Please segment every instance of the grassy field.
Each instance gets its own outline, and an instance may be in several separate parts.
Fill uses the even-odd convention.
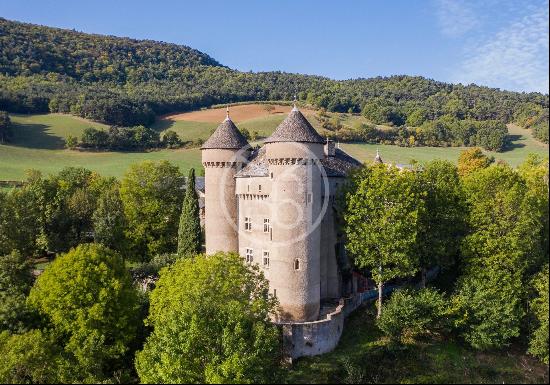
[[[104,128],[101,124],[66,115],[55,114],[39,115],[12,115],[9,116],[14,124],[14,142],[9,145],[0,145],[0,180],[20,180],[24,178],[25,170],[36,169],[46,174],[55,173],[67,166],[82,166],[98,172],[103,175],[121,177],[130,165],[145,160],[167,160],[177,165],[184,171],[192,167],[201,168],[199,149],[162,150],[147,152],[83,152],[64,149],[64,139],[69,135],[80,136],[85,128],[89,127]]]
[[[282,371],[281,380],[285,383],[441,383],[548,383],[548,367],[524,353],[525,348],[513,347],[504,351],[482,352],[474,351],[458,342],[435,338],[403,346],[393,346],[382,336],[374,323],[374,307],[359,310],[348,319],[339,346],[332,352],[321,356],[302,358],[287,370]]]
[[[0,180],[20,180],[24,178],[25,170],[36,169],[46,174],[57,172],[65,166],[83,166],[107,176],[121,177],[131,164],[145,160],[167,160],[179,166],[185,173],[190,167],[201,168],[200,149],[163,150],[147,152],[83,152],[64,149],[64,140],[69,135],[80,137],[86,127],[107,128],[104,125],[68,115],[57,114],[27,115],[10,114],[14,127],[14,141],[9,145],[0,145]],[[388,145],[359,144],[341,144],[341,148],[361,161],[371,161],[378,148],[384,161],[394,163],[409,163],[413,159],[422,162],[437,158],[449,160],[455,162],[463,148],[420,147],[408,148]],[[170,129],[176,131],[184,141],[201,139],[206,140],[219,123],[219,114],[223,117],[224,111],[220,110],[214,114],[209,110],[159,118],[153,127],[161,132]],[[548,146],[534,140],[529,131],[515,126],[509,126],[513,141],[512,149],[504,152],[490,154],[515,166],[522,162],[529,152],[533,152],[543,156],[548,156]],[[246,110],[240,114],[243,120],[236,122],[240,128],[245,128],[251,132],[257,131],[261,137],[267,137],[285,117],[285,113],[260,113],[256,104],[255,112],[247,115]],[[342,124],[349,125],[364,119],[358,115],[340,114]],[[309,118],[315,128],[323,135],[323,131],[313,113],[307,112]],[[201,121],[188,120],[190,116]]]

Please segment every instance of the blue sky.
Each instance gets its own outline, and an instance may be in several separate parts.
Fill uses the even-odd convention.
[[[397,0],[391,1],[341,0],[337,1],[241,0],[226,1],[112,0],[77,1],[55,0],[0,0],[0,16],[10,19],[89,32],[158,40],[188,45],[207,53],[223,64],[242,71],[263,71],[276,70],[321,75],[336,79],[393,75],[398,74],[420,75],[447,82],[475,83],[510,90],[548,92],[548,0]]]

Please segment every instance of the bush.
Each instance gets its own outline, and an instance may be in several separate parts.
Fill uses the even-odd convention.
[[[520,296],[522,289],[521,283],[517,276],[511,276],[507,273],[502,271],[495,271],[491,273],[483,273],[465,276],[459,283],[457,292],[452,298],[454,324],[461,337],[469,344],[476,349],[483,350],[501,348],[509,344],[510,340],[520,335],[520,329],[524,314]]]
[[[388,336],[394,340],[402,341],[429,334],[444,329],[444,325],[443,318],[446,312],[446,301],[442,294],[435,290],[428,288],[419,290],[402,289],[395,291],[386,303],[385,308],[377,322],[378,327]]]
[[[171,130],[167,130],[164,134],[162,138],[162,142],[161,142],[163,147],[172,149],[175,148],[179,148],[183,146],[183,142],[180,138],[177,133]]]

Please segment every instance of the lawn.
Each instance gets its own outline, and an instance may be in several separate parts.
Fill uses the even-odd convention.
[[[337,348],[332,352],[321,356],[302,358],[289,368],[281,372],[281,380],[285,383],[548,383],[548,367],[534,358],[523,353],[526,349],[518,347],[512,347],[506,350],[489,352],[477,352],[456,341],[437,337],[408,345],[392,345],[379,331],[374,322],[374,306],[357,310],[346,322],[342,338]]]
[[[200,153],[199,148],[191,149],[165,150],[145,152],[84,152],[64,149],[64,139],[69,135],[80,137],[86,127],[106,128],[105,125],[68,115],[56,114],[26,115],[11,114],[15,132],[13,144],[0,146],[0,180],[20,180],[24,178],[25,170],[36,169],[48,174],[57,172],[65,166],[82,166],[98,172],[103,175],[121,177],[131,164],[145,160],[167,160],[179,166],[185,174],[190,167],[201,168]],[[394,163],[409,163],[413,159],[422,162],[438,158],[456,162],[460,152],[465,148],[451,147],[419,147],[409,148],[390,145],[380,145],[359,143],[355,144],[341,144],[341,148],[361,161],[369,161],[373,159],[378,148],[384,161]],[[510,125],[509,129],[513,140],[512,148],[504,152],[490,154],[515,166],[521,163],[529,153],[533,152],[543,156],[548,156],[548,146],[534,140],[529,131]],[[158,120],[152,127],[161,132],[168,129],[175,130],[184,141],[206,140],[219,123],[211,121],[193,121],[164,118]],[[268,137],[284,118],[284,114],[267,114],[238,122],[238,127],[246,129],[250,132],[257,131],[261,137]],[[341,114],[343,124],[348,125],[353,121],[364,119],[359,116],[348,114]],[[310,120],[319,132],[323,133],[316,118],[310,114]],[[195,115],[203,112],[198,110]]]

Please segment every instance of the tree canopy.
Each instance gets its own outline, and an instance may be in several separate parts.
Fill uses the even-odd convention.
[[[256,266],[246,265],[238,254],[218,253],[210,256],[199,255],[194,258],[183,258],[162,270],[156,287],[151,294],[151,306],[147,323],[154,329],[142,351],[137,353],[136,366],[141,382],[146,383],[249,383],[266,382],[271,378],[278,355],[278,330],[270,321],[269,315],[275,311],[276,301],[269,293],[268,283]]]
[[[394,278],[413,275],[418,269],[418,256],[415,250],[420,218],[425,208],[424,198],[425,192],[420,189],[416,172],[403,171],[381,164],[359,169],[352,177],[343,197],[345,208],[344,216],[347,239],[346,249],[350,252],[359,268],[366,268],[370,270],[374,279],[379,287],[379,316],[381,311],[381,293],[384,282]]]
[[[37,280],[30,293],[28,303],[42,315],[58,345],[63,346],[64,351],[69,355],[64,357],[69,364],[71,379],[64,379],[73,381],[78,378],[82,381],[101,381],[112,376],[114,371],[124,366],[122,360],[136,336],[139,320],[137,295],[132,285],[131,278],[121,257],[116,253],[100,245],[92,244],[83,244],[65,254],[58,256]]]
[[[145,161],[138,164],[132,165],[122,179],[120,193],[128,224],[126,235],[130,243],[131,252],[134,258],[148,260],[156,254],[170,253],[175,251],[177,247],[178,223],[180,215],[183,197],[183,177],[178,168],[165,161],[157,162]]]

